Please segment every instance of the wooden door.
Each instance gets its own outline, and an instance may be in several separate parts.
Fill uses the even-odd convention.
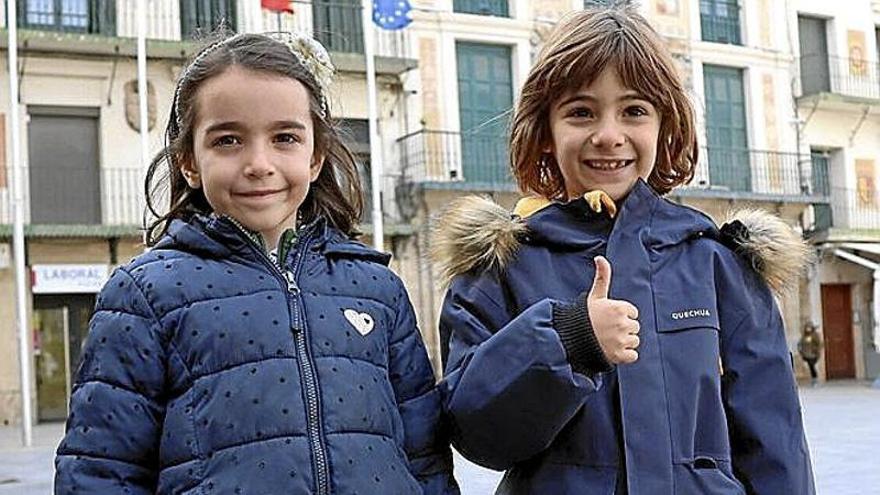
[[[843,284],[823,284],[821,290],[826,379],[855,378],[854,341],[852,324],[851,286]]]

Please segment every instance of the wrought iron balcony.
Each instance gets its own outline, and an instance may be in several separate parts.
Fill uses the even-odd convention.
[[[125,167],[107,167],[83,169],[60,168],[45,172],[35,169],[22,168],[24,186],[25,224],[77,225],[92,225],[136,227],[142,224],[144,210],[143,173],[138,166]],[[7,178],[8,169],[0,169],[3,178],[0,182],[0,224],[9,224],[13,221],[9,201],[11,192]],[[98,185],[86,183],[85,179],[96,175],[99,181]],[[45,179],[50,175],[54,176],[49,180]],[[97,197],[92,196],[96,190]]]
[[[419,183],[432,188],[479,190],[493,191],[517,189],[508,165],[507,136],[494,133],[480,133],[464,134],[453,131],[431,130],[420,130],[397,139],[402,172],[402,180],[407,183]]]
[[[363,54],[362,8],[359,1],[347,0],[293,0],[294,14],[277,15],[259,7],[259,2],[252,0],[213,0],[209,2],[190,0],[151,0],[147,15],[147,38],[152,41],[181,42],[204,36],[223,24],[229,29],[240,32],[265,32],[281,30],[302,33],[316,37],[333,53]],[[98,43],[101,37],[135,38],[137,34],[136,9],[137,0],[49,0],[38,2],[17,2],[19,27],[33,46],[41,40],[40,36],[29,39],[27,31],[58,33],[62,36],[70,34],[93,35],[99,38],[86,37],[89,42]],[[407,29],[393,31],[378,29],[373,31],[376,56],[392,58],[412,58]],[[64,40],[82,44],[83,40],[76,37]],[[169,52],[180,54],[180,47]],[[156,45],[152,42],[147,49],[155,49]]]
[[[813,231],[817,232],[829,229],[875,230],[880,231],[880,196],[875,184],[866,183],[859,188],[831,188],[830,204],[824,204],[814,205],[814,222]]]
[[[862,59],[835,57],[824,54],[810,54],[801,56],[800,65],[801,96],[805,97],[823,93],[830,93],[839,95],[869,99],[880,99],[880,64]]]
[[[690,185],[677,189],[676,194],[694,196],[712,196],[736,199],[773,200],[807,202],[828,202],[829,188],[827,159],[783,152],[747,149],[711,148],[702,147],[694,180]],[[421,130],[398,139],[399,158],[404,182],[421,184],[431,188],[503,191],[516,191],[516,186],[509,169],[506,136],[481,134],[465,135],[453,131]]]
[[[827,202],[828,192],[828,176],[827,161],[796,153],[763,150],[708,147],[702,147],[694,179],[690,184],[676,191],[684,195],[711,196],[739,199],[822,202]]]

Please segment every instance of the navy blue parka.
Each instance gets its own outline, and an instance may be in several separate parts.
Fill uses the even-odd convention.
[[[73,390],[66,434],[57,451],[55,494],[458,494],[451,472],[451,454],[440,427],[440,398],[409,300],[400,279],[387,268],[388,257],[349,239],[320,219],[304,228],[280,268],[229,218],[195,216],[188,223],[176,220],[155,248],[116,270],[99,296]]]
[[[469,460],[506,472],[497,494],[532,494],[720,495],[724,494],[809,495],[815,491],[791,361],[780,314],[769,288],[742,258],[714,239],[718,230],[706,215],[659,197],[646,183],[638,181],[625,201],[616,221],[603,223],[583,200],[551,204],[526,219],[526,230],[512,259],[502,268],[470,271],[453,278],[441,312],[441,336],[449,342],[443,385],[455,445]],[[627,300],[639,308],[639,360],[610,368],[595,340],[585,341],[582,336],[592,333],[583,298],[594,278],[593,256],[604,253],[612,265],[610,298]]]

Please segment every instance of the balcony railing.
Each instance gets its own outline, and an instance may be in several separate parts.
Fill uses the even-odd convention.
[[[880,230],[880,194],[874,184],[868,184],[864,188],[831,188],[831,204],[817,205],[815,209],[815,232],[830,228]]]
[[[100,182],[98,189],[100,193],[100,211],[101,225],[114,226],[138,226],[142,224],[144,208],[143,191],[143,173],[137,166],[131,167],[103,167],[98,170]],[[74,183],[66,183],[63,175],[52,185],[43,185],[38,194],[30,194],[30,173],[26,167],[23,171],[25,214],[25,223],[31,224],[31,212],[35,207],[41,209],[45,224],[69,224],[73,223],[86,224],[95,223],[86,221],[79,222],[65,212],[58,212],[57,221],[53,221],[51,212],[58,198],[72,198],[75,205],[80,199],[87,202],[93,199],[82,194]],[[12,224],[12,213],[9,209],[9,200],[11,192],[7,182],[0,189],[0,224]],[[6,176],[7,171],[0,168],[0,172]],[[59,174],[64,174],[63,169],[59,169]],[[79,175],[76,170],[73,175]]]
[[[872,99],[880,99],[880,64],[861,59],[836,57],[825,54],[809,54],[801,57],[800,64],[801,96],[808,96],[821,93],[828,93]]]
[[[430,130],[421,130],[397,139],[404,182],[413,183],[428,183],[441,187],[493,190],[512,190],[516,187],[508,165],[507,144],[507,136],[495,133],[478,133],[464,134],[452,131]]]
[[[693,182],[680,190],[688,194],[731,198],[744,197],[759,199],[763,197],[788,198],[808,196],[817,202],[826,202],[829,190],[827,160],[794,153],[746,149],[704,148],[700,151],[700,159]],[[477,135],[469,136],[450,131],[421,130],[398,139],[399,158],[402,166],[403,180],[412,183],[427,183],[437,187],[496,190],[515,190],[515,184],[508,166],[506,136],[492,135]]]
[[[693,182],[681,190],[696,194],[704,194],[728,197],[748,196],[757,199],[764,196],[784,197],[799,196],[827,197],[828,184],[827,165],[817,164],[807,155],[794,153],[748,149],[714,148],[701,147],[700,158]]]
[[[147,12],[147,38],[151,40],[177,41],[190,39],[193,26],[198,25],[202,31],[210,32],[222,21],[234,21],[234,31],[254,33],[283,30],[315,36],[325,44],[331,52],[363,54],[363,40],[360,2],[341,0],[318,2],[296,0],[292,2],[294,13],[279,16],[261,8],[256,0],[237,0],[231,3],[234,7],[234,15],[224,15],[224,11],[218,10],[206,21],[204,12],[200,19],[188,9],[181,9],[181,0],[150,0]],[[137,0],[84,0],[60,2],[60,10],[55,8],[55,3],[49,0],[44,2],[19,2],[19,27],[24,30],[82,33],[134,39],[137,35],[136,9]],[[373,29],[375,55],[394,58],[412,58],[408,30],[390,30]]]

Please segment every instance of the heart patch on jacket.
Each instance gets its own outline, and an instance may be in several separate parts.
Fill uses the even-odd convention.
[[[373,330],[374,326],[374,319],[368,314],[359,312],[353,309],[345,309],[343,313],[346,318],[349,322],[361,335],[365,336]]]

